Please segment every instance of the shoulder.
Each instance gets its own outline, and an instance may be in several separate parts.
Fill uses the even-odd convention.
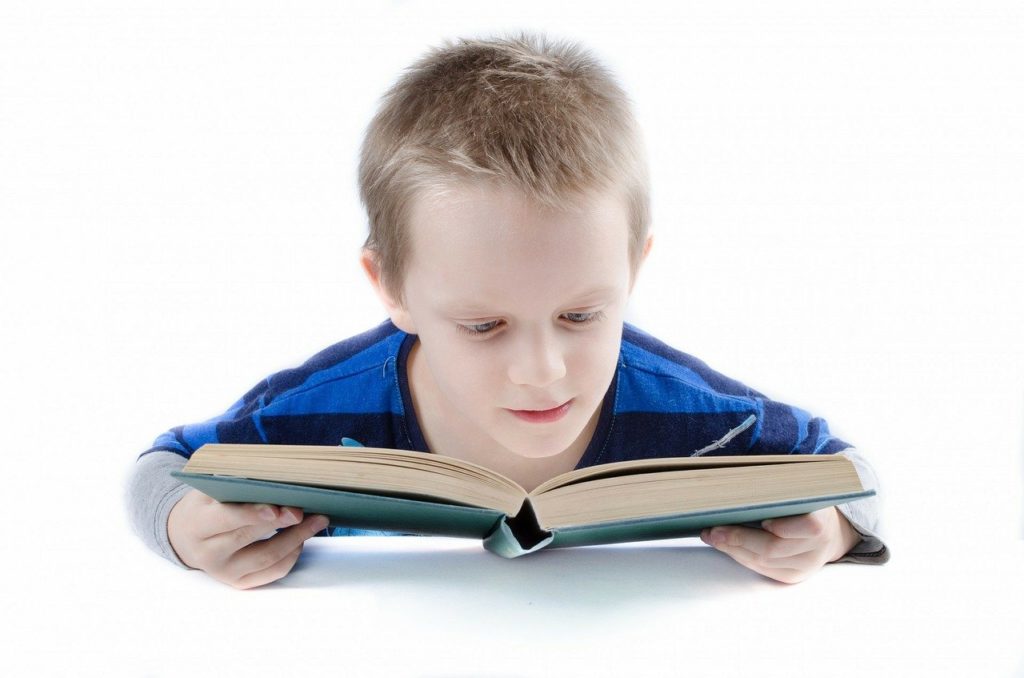
[[[368,395],[366,391],[360,392],[352,387],[357,384],[366,386],[382,384],[381,373],[396,359],[406,335],[388,320],[370,330],[338,342],[315,354],[299,366],[279,371],[269,376],[243,397],[243,401],[265,408],[303,397],[307,399],[327,392],[335,408],[340,405],[334,392],[340,388],[352,398]]]
[[[744,384],[709,367],[704,361],[670,346],[649,334],[629,324],[625,324],[620,355],[620,376],[640,383],[651,392],[656,393],[667,391],[691,391],[697,398],[701,393],[705,397],[713,397],[746,402],[761,395]]]
[[[176,427],[162,435],[149,451],[166,449],[187,457],[206,442],[336,445],[344,434],[373,446],[400,446],[404,440],[396,431],[394,412],[402,412],[394,366],[407,336],[388,321],[370,330],[336,343],[317,353],[297,367],[279,371],[263,379],[222,414],[207,421]]]
[[[623,448],[635,447],[638,454],[648,454],[633,441],[642,440],[647,444],[674,450],[676,454],[687,454],[713,447],[716,454],[752,453],[757,454],[828,453],[847,447],[846,443],[831,436],[826,421],[799,408],[769,399],[759,392],[711,368],[698,358],[675,349],[633,326],[625,324],[618,368],[614,411],[616,444]]]
[[[713,446],[716,454],[741,454],[750,448],[756,434],[756,426],[751,425],[751,416],[760,413],[753,390],[711,369],[703,361],[672,347],[627,323],[624,328],[614,390],[612,411],[606,437],[599,443],[600,449],[586,459],[586,465],[657,456],[687,456]]]

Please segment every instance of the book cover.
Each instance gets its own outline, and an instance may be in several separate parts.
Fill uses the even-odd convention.
[[[724,508],[657,515],[639,518],[577,525],[545,530],[539,525],[528,498],[516,515],[510,516],[496,510],[407,496],[395,496],[218,475],[199,474],[177,471],[171,474],[220,502],[263,503],[301,508],[304,512],[328,515],[332,525],[361,529],[383,530],[428,535],[481,539],[486,550],[506,558],[514,558],[543,549],[696,536],[705,528],[720,525],[756,523],[766,519],[804,514],[830,506],[874,495],[874,490],[811,497],[794,500],[758,503]]]

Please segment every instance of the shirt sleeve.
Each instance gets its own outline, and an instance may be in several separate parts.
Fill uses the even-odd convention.
[[[187,567],[176,554],[168,538],[167,519],[175,504],[192,488],[170,475],[172,471],[181,470],[194,451],[208,443],[233,443],[263,444],[269,441],[260,425],[260,413],[267,400],[271,377],[252,389],[222,414],[202,422],[175,427],[159,435],[151,447],[140,455],[130,476],[125,497],[130,520],[135,532],[151,550],[181,567]],[[397,536],[403,533],[351,528],[329,527],[317,536]]]
[[[803,409],[769,399],[756,392],[751,392],[757,411],[757,421],[751,441],[749,454],[830,454],[844,450],[852,446],[831,434],[828,424],[823,418],[812,415]]]
[[[151,550],[182,567],[187,567],[176,554],[168,539],[167,520],[173,507],[191,488],[170,475],[171,471],[180,470],[187,461],[182,455],[168,451],[156,451],[139,458],[128,481],[125,498],[130,521],[136,533]]]
[[[192,488],[170,475],[172,471],[181,470],[194,451],[205,444],[221,442],[244,443],[259,443],[266,442],[255,424],[256,418],[252,415],[262,403],[269,379],[263,381],[221,414],[203,422],[175,427],[159,435],[151,446],[138,457],[129,479],[125,494],[125,500],[129,518],[135,532],[151,550],[181,567],[187,567],[178,557],[170,543],[167,528],[167,519],[175,504]]]
[[[202,422],[175,427],[159,435],[151,447],[140,455],[140,459],[148,454],[159,451],[172,452],[188,459],[195,450],[207,443],[239,443],[258,444],[268,442],[259,427],[257,413],[263,402],[263,383],[252,390],[222,414]]]
[[[844,556],[835,562],[850,562],[866,564],[883,564],[889,561],[890,557],[889,549],[882,539],[883,529],[881,522],[881,506],[884,500],[876,474],[866,459],[853,447],[841,450],[854,464],[864,489],[874,489],[877,494],[853,502],[837,505],[837,510],[849,521],[851,525],[861,536],[861,541],[857,544]]]
[[[865,490],[875,490],[876,495],[836,506],[837,510],[846,518],[863,539],[837,562],[851,562],[867,564],[885,564],[890,558],[889,549],[882,539],[881,513],[882,495],[877,475],[868,461],[857,449],[831,434],[828,424],[823,418],[814,416],[803,409],[768,399],[761,394],[751,390],[758,412],[759,421],[751,441],[750,454],[845,454],[853,463]]]

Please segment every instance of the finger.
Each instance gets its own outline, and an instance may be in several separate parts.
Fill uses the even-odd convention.
[[[810,577],[816,570],[791,569],[781,568],[766,568],[757,572],[776,581],[787,584],[795,584],[803,581]]]
[[[758,558],[756,554],[741,546],[723,541],[712,543],[715,549],[724,553],[745,567],[760,572],[762,568],[766,567]]]
[[[784,583],[797,583],[807,578],[816,568],[798,565],[794,567],[786,566],[792,563],[794,559],[786,559],[779,561],[771,561],[741,546],[724,543],[715,547],[743,566],[762,575]]]
[[[247,526],[264,525],[271,525],[281,517],[281,507],[265,504],[241,503],[223,503],[215,501],[204,507],[202,518],[203,530],[207,538],[222,534],[228,533]]]
[[[716,547],[720,545],[741,546],[749,550],[760,552],[765,550],[770,540],[776,538],[766,531],[753,528],[732,525],[712,528],[709,535],[710,539],[708,543]]]
[[[302,551],[303,543],[276,563],[262,570],[245,575],[231,584],[240,589],[246,589],[258,587],[272,582],[282,578],[291,571]]]
[[[303,518],[303,512],[299,509],[292,507],[282,507],[276,512],[276,517],[272,520],[261,519],[257,522],[246,523],[234,529],[210,536],[205,540],[204,547],[222,553],[229,556],[254,543],[273,536],[276,530],[285,528],[299,524]]]
[[[816,543],[812,540],[800,539],[783,539],[763,530],[734,526],[716,527],[709,532],[707,542],[716,548],[730,554],[735,553],[744,565],[756,565],[761,568],[793,568],[800,569],[816,565],[819,558],[815,548]]]
[[[826,531],[829,519],[835,517],[828,514],[835,511],[834,507],[829,507],[812,513],[789,517],[772,519],[762,522],[762,528],[780,537],[788,539],[816,539],[821,537]]]
[[[705,541],[716,548],[720,544],[724,544],[741,547],[759,555],[766,560],[788,558],[805,552],[811,549],[812,545],[805,540],[799,539],[784,539],[764,530],[739,526],[724,526],[714,528],[710,531],[709,540]]]
[[[225,564],[224,571],[231,580],[240,581],[246,576],[271,568],[287,557],[294,550],[301,547],[305,541],[327,526],[328,520],[325,516],[311,515],[298,524],[285,529],[268,539],[251,544],[233,554]]]

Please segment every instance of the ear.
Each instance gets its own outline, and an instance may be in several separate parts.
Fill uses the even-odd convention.
[[[645,261],[649,254],[653,244],[653,233],[649,233],[646,239],[640,263],[642,264]]]
[[[640,270],[647,258],[653,245],[653,234],[649,233],[646,239],[641,257],[637,267],[637,269],[630,283],[629,293],[631,294],[634,286],[639,275]]]
[[[417,334],[414,323],[405,306],[388,291],[382,281],[376,256],[372,250],[363,248],[360,255],[360,264],[367,276],[378,297],[384,306],[394,325],[405,332],[411,334]]]

